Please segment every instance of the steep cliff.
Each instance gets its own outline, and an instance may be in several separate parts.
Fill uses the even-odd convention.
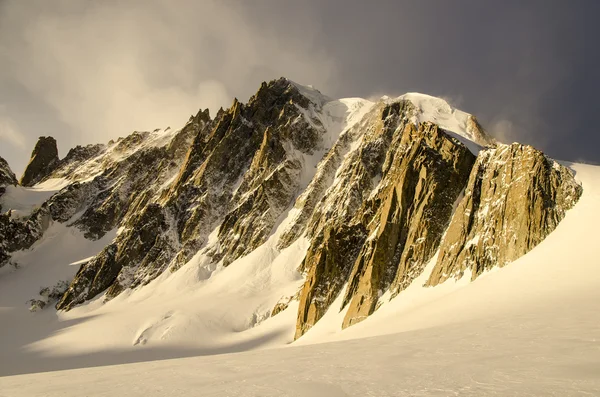
[[[434,254],[452,213],[453,205],[466,182],[475,157],[461,144],[431,124],[425,123],[416,128],[413,124],[408,124],[399,138],[398,150],[384,167],[383,187],[367,205],[368,211],[364,216],[370,221],[370,235],[354,266],[344,301],[350,304],[342,327],[359,322],[374,311],[380,296],[390,287],[397,293],[410,284],[414,278],[420,275],[425,265]]]
[[[367,133],[354,153],[357,158],[349,157],[346,162],[348,171],[339,173],[336,185],[329,192],[339,190],[339,194],[325,198],[317,207],[328,211],[316,210],[312,228],[324,225],[325,229],[314,241],[304,265],[308,275],[301,294],[296,336],[301,336],[322,316],[344,285],[348,283],[342,306],[349,305],[343,325],[348,326],[363,319],[374,311],[381,295],[389,288],[399,291],[423,271],[424,266],[434,253],[452,213],[453,205],[466,182],[475,158],[459,141],[429,122],[419,123],[418,127],[410,121],[417,110],[410,101],[402,100],[389,104],[381,103],[367,118],[378,123],[370,122],[374,128]],[[352,241],[352,246],[340,245],[340,240]],[[337,228],[344,227],[341,239]],[[338,216],[344,212],[348,210],[348,216]],[[340,209],[330,210],[338,204]]]

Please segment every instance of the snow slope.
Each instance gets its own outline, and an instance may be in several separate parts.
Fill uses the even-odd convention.
[[[11,217],[21,217],[29,215],[32,211],[40,206],[54,194],[70,183],[66,179],[60,178],[54,178],[46,181],[33,187],[11,186],[6,186],[6,191],[0,198],[0,206],[6,209],[12,209]]]
[[[337,100],[332,100],[324,96],[316,90],[305,87],[300,91],[306,91],[303,95],[309,95],[314,104],[319,104],[319,109],[311,108],[311,112],[298,108],[305,113],[304,118],[310,123],[314,119],[319,120],[326,131],[321,138],[321,145],[320,150],[316,150],[312,155],[300,154],[303,158],[303,169],[301,187],[302,191],[312,180],[315,175],[319,163],[327,152],[334,146],[340,136],[346,132],[353,126],[357,124],[374,106],[373,102],[360,98],[345,98]]]
[[[123,389],[128,396],[324,396],[546,396],[594,396],[600,393],[597,344],[590,340],[590,333],[582,334],[561,320],[581,321],[582,312],[557,320],[533,318],[521,325],[516,322],[474,321],[385,336],[325,344],[210,356],[158,361],[0,378],[0,388],[7,396],[113,396]]]
[[[127,387],[128,395],[259,395],[263,396],[410,395],[596,395],[600,393],[600,264],[594,227],[600,223],[600,167],[575,164],[571,165],[584,188],[583,196],[554,232],[528,254],[502,269],[491,272],[471,282],[447,282],[435,288],[422,288],[418,281],[363,322],[341,332],[336,306],[300,340],[292,343],[297,308],[295,304],[277,316],[261,321],[278,298],[293,293],[303,280],[295,270],[309,244],[301,239],[280,254],[272,242],[294,214],[290,213],[273,238],[253,253],[204,280],[201,254],[175,274],[162,276],[147,287],[100,306],[98,300],[65,314],[27,312],[21,301],[32,291],[30,275],[19,277],[19,271],[35,273],[49,263],[33,263],[0,277],[0,307],[2,352],[0,375],[27,375],[0,377],[0,395],[114,395],[115,387]],[[140,361],[148,362],[99,368],[73,369]],[[219,354],[247,350],[253,351],[235,354]],[[174,357],[178,360],[149,361]]]

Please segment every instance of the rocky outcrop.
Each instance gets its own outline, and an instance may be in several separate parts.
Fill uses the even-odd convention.
[[[381,180],[383,166],[387,151],[397,130],[406,123],[415,110],[410,102],[405,101],[389,106],[381,102],[355,127],[342,136],[321,162],[319,170],[306,190],[297,200],[298,215],[286,233],[282,235],[280,244],[288,245],[304,231],[312,241],[301,270],[308,275],[301,291],[295,337],[299,337],[310,329],[323,315],[348,281],[348,277],[359,252],[368,234],[366,226],[368,222],[362,214],[368,211],[362,207]],[[345,246],[343,250],[335,251],[335,247]],[[343,241],[352,241],[351,246]]]
[[[376,127],[366,133],[359,148],[347,158],[347,172],[338,173],[338,183],[327,191],[332,195],[338,190],[345,193],[323,198],[315,210],[311,224],[314,231],[325,225],[329,225],[315,237],[304,264],[308,276],[300,298],[296,337],[301,336],[321,317],[341,290],[344,284],[348,283],[342,306],[349,305],[343,327],[359,321],[373,312],[382,293],[391,287],[395,291],[401,290],[423,271],[424,266],[434,253],[451,216],[453,205],[466,182],[475,158],[461,143],[430,123],[420,124],[418,128],[409,122],[414,110],[410,102],[402,101],[376,107],[374,113],[380,122],[374,123],[374,114],[367,116],[370,125]],[[339,250],[340,241],[352,241],[352,246],[346,245]],[[350,189],[346,186],[361,186],[357,189]],[[337,228],[344,231],[341,238]],[[349,208],[348,216],[338,216],[344,214]]]
[[[17,185],[18,183],[15,175],[10,168],[8,164],[4,158],[0,157],[0,197],[4,194],[6,186],[11,185]],[[0,203],[0,211],[3,209]]]
[[[15,175],[10,168],[8,164],[4,158],[0,157],[0,188],[1,190],[4,186],[11,185],[15,186],[18,182]]]
[[[441,246],[437,263],[427,283],[431,286],[439,284],[450,278],[459,278],[469,271],[472,279],[495,266],[502,267],[527,253],[553,231],[569,209],[576,203],[582,192],[581,186],[577,184],[571,171],[530,146],[511,144],[481,152],[473,169],[464,197],[459,204]]]
[[[281,103],[281,110],[275,119],[265,130],[261,144],[253,158],[249,168],[231,200],[237,203],[236,207],[227,214],[219,230],[220,247],[225,265],[257,248],[267,239],[280,216],[290,207],[299,192],[301,176],[303,169],[303,155],[310,155],[320,145],[320,137],[325,131],[318,119],[307,120],[299,110],[317,105],[309,103],[289,82],[284,80],[279,84],[289,93],[276,96]],[[272,95],[274,91],[272,87],[268,92]],[[218,254],[214,259],[221,259]]]
[[[93,259],[80,269],[75,278],[57,305],[58,309],[69,309],[87,299],[91,299],[100,293],[108,289],[107,294],[114,297],[123,290],[123,286],[128,286],[134,283],[139,284],[141,280],[127,280],[126,277],[135,277],[135,272],[123,271],[123,269],[132,268],[131,263],[139,263],[143,266],[152,266],[158,263],[157,258],[162,253],[158,246],[157,242],[168,227],[159,205],[155,204],[148,206],[130,222],[138,227],[131,229],[131,233],[125,233],[120,236]]]
[[[370,236],[359,255],[350,278],[344,302],[349,304],[342,326],[346,327],[361,321],[374,311],[381,295],[390,288],[396,294],[410,284],[422,271],[435,252],[452,215],[453,205],[467,181],[475,157],[467,148],[432,124],[420,124],[418,129],[412,124],[408,124],[397,139],[399,143],[393,146],[400,148],[386,161],[384,186],[367,206],[374,214],[369,216]]]
[[[57,145],[56,140],[52,137],[45,137],[41,136],[38,140],[32,153],[31,158],[21,178],[20,183],[23,186],[31,186],[37,183],[50,174],[55,169],[59,162]]]
[[[485,147],[492,147],[497,145],[498,143],[494,138],[487,134],[475,116],[469,115],[467,118],[466,126],[465,129],[467,134],[469,134],[471,140]]]
[[[65,178],[73,180],[81,179],[85,178],[85,170],[79,170],[84,164],[90,162],[93,158],[98,156],[105,152],[107,146],[103,144],[92,144],[85,146],[77,146],[71,149],[64,158],[59,160],[55,168],[46,178],[50,177],[57,178]]]
[[[326,228],[320,235],[316,237],[311,245],[301,267],[307,272],[306,280],[300,294],[300,301],[296,325],[295,340],[303,335],[323,316],[342,289],[347,279],[353,264],[366,237],[366,231],[360,223],[350,226],[342,226],[338,229],[332,228]]]
[[[145,193],[153,193],[157,190],[156,182],[165,180],[169,175],[169,171],[176,168],[176,164],[170,165],[170,159],[165,147],[154,147],[138,151],[95,179],[97,184],[102,187],[97,191],[94,200],[94,204],[89,206],[75,224],[84,231],[87,238],[94,239],[100,238],[108,231],[116,227],[122,219],[130,214],[130,207],[135,203],[149,199],[150,195]],[[144,207],[138,204],[137,208]],[[114,184],[115,179],[118,183]]]
[[[29,248],[36,241],[40,238],[47,229],[51,221],[51,217],[46,205],[36,210],[25,220],[17,219],[12,219],[9,211],[0,214],[0,268],[8,263],[11,257],[10,253],[15,251]]]

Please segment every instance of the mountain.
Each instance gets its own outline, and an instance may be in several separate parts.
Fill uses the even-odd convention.
[[[183,343],[226,346],[240,334],[259,339],[271,331],[281,343],[304,339],[328,312],[338,312],[335,327],[351,329],[390,302],[401,301],[409,288],[434,288],[461,280],[473,280],[523,257],[550,236],[584,192],[572,169],[528,145],[500,143],[487,134],[474,116],[454,108],[440,98],[414,93],[372,102],[361,98],[330,99],[316,90],[283,78],[263,84],[245,105],[236,99],[229,109],[220,109],[212,119],[207,109],[191,116],[183,128],[137,132],[116,141],[73,148],[60,160],[54,138],[40,137],[19,185],[4,160],[0,161],[0,266],[5,266],[0,277],[22,280],[0,294],[23,306],[28,298],[34,311],[55,304],[59,321],[76,321],[78,325],[50,337],[52,346],[99,348]]]

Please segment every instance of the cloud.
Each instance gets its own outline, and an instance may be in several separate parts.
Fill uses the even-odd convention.
[[[516,131],[513,122],[505,119],[495,120],[496,121],[491,122],[487,128],[487,132],[494,137],[499,141],[503,143],[510,144],[517,141],[518,135]]]
[[[21,149],[25,148],[26,139],[24,135],[20,132],[18,130],[15,123],[8,117],[4,116],[0,114],[0,142],[4,143],[6,142],[14,147]]]
[[[360,96],[365,97],[395,96],[414,91],[447,98],[452,105],[477,116],[482,125],[502,140],[530,143],[556,157],[598,159],[599,136],[594,130],[599,81],[596,65],[600,49],[591,38],[599,35],[594,18],[600,11],[600,1],[574,7],[569,4],[507,1],[501,7],[470,0],[456,0],[452,2],[380,1],[377,5],[359,0],[334,1],[306,0],[299,2],[282,1],[108,0],[0,0],[0,102],[30,143],[39,135],[55,135],[62,153],[75,144],[106,141],[139,130],[180,126],[199,108],[229,106],[235,96],[243,101],[256,91],[261,81],[285,76],[303,84],[311,84],[330,97]]]
[[[165,126],[179,127],[200,108],[210,108],[213,112],[221,106],[229,106],[236,95],[245,101],[258,87],[261,81],[285,75],[306,83],[322,84],[332,72],[334,64],[324,51],[315,51],[310,19],[306,16],[307,33],[301,38],[265,34],[263,27],[245,14],[243,8],[233,3],[217,1],[138,1],[120,2],[108,0],[84,2],[78,1],[29,2],[15,1],[3,3],[0,16],[0,53],[7,61],[5,71],[37,99],[55,110],[57,118],[69,127],[71,131],[48,131],[60,139],[65,138],[71,147],[74,143],[104,141],[127,134],[134,130],[148,130]]]

